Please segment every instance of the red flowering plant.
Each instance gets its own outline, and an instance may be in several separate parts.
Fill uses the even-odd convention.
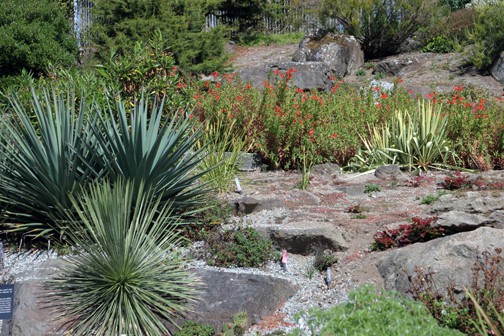
[[[371,247],[371,250],[383,251],[395,247],[400,247],[418,242],[424,242],[443,236],[447,233],[444,227],[437,227],[433,225],[437,221],[438,217],[430,217],[426,218],[416,217],[411,218],[412,224],[404,224],[395,229],[386,230],[375,233],[373,237],[374,241]]]
[[[486,170],[498,166],[499,159],[503,157],[504,149],[504,131],[503,104],[499,100],[489,96],[483,92],[469,87],[456,86],[452,92],[438,96],[438,101],[443,104],[443,112],[448,116],[449,120],[447,127],[447,135],[452,141],[455,150],[461,160],[459,164],[469,168],[476,168],[480,170]]]

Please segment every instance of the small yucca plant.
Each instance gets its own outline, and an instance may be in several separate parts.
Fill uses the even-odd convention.
[[[64,327],[77,335],[165,335],[169,333],[163,321],[174,323],[173,318],[180,315],[186,308],[186,304],[195,296],[195,279],[182,268],[182,262],[174,248],[182,242],[175,228],[176,224],[169,205],[160,206],[160,199],[150,190],[145,190],[142,183],[138,189],[133,182],[120,179],[113,185],[108,183],[94,184],[78,198],[71,197],[72,203],[78,211],[77,215],[69,214],[69,241],[78,248],[78,253],[68,258],[69,263],[58,276],[46,283],[51,303],[60,313],[60,317],[68,321]]]

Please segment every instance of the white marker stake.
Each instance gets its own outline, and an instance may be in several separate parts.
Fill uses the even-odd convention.
[[[242,191],[239,180],[237,177],[235,177],[236,189],[237,187],[236,191],[237,193],[242,194]]]

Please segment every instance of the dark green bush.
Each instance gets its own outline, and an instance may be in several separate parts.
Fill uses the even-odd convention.
[[[315,309],[301,315],[306,322],[310,330],[308,334],[298,330],[290,334],[295,336],[308,335],[330,336],[334,335],[365,336],[385,335],[389,336],[416,335],[433,336],[464,335],[458,331],[439,326],[436,321],[422,304],[387,291],[379,292],[369,286],[365,286],[356,289],[349,294],[349,301],[326,310]]]
[[[213,336],[214,334],[214,329],[211,325],[203,324],[198,323],[193,321],[186,321],[182,327],[174,336]]]
[[[54,0],[2,0],[0,14],[0,76],[13,75],[19,74],[23,68],[36,74],[44,73],[49,64],[57,64],[65,66],[76,65],[77,47],[76,41],[71,32],[71,23],[65,15],[65,10]]]
[[[209,248],[210,256],[208,262],[216,266],[230,267],[234,266],[239,267],[259,267],[264,265],[267,261],[271,259],[272,253],[272,245],[271,241],[264,239],[254,228],[249,227],[245,228],[240,228],[236,230],[229,230],[222,232],[217,229],[209,233],[206,240]]]
[[[128,1],[116,0],[96,0],[93,9],[95,18],[91,28],[91,34],[93,41],[99,48],[99,56],[103,60],[108,58],[112,50],[123,55],[133,51],[136,42],[146,41],[152,38],[156,31],[159,31],[166,44],[166,52],[172,53],[176,63],[186,69],[193,71],[207,71],[219,70],[223,65],[225,59],[224,48],[224,33],[220,28],[205,31],[205,17],[215,6],[219,1],[192,0],[178,1],[148,0],[132,0]]]
[[[401,44],[421,28],[427,27],[438,14],[439,7],[436,0],[423,1],[419,0],[387,0],[383,1],[373,0],[353,0],[349,1],[343,0],[323,0],[322,19],[329,18],[336,18],[343,24],[346,33],[355,36],[362,46],[366,59],[378,58],[396,53]]]
[[[477,15],[473,30],[469,35],[469,39],[475,44],[474,47],[470,53],[470,60],[474,65],[480,69],[488,68],[492,63],[504,49],[504,1],[498,1],[494,4],[489,4],[478,7],[476,7]]]

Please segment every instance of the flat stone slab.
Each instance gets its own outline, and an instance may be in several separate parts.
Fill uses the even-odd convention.
[[[295,294],[298,288],[287,280],[258,274],[240,273],[206,269],[199,269],[195,271],[203,283],[204,289],[188,318],[199,322],[213,325],[216,331],[220,331],[224,323],[232,322],[234,315],[240,312],[247,312],[249,319],[249,323],[258,323],[262,318],[272,314],[284,304],[289,298]]]

